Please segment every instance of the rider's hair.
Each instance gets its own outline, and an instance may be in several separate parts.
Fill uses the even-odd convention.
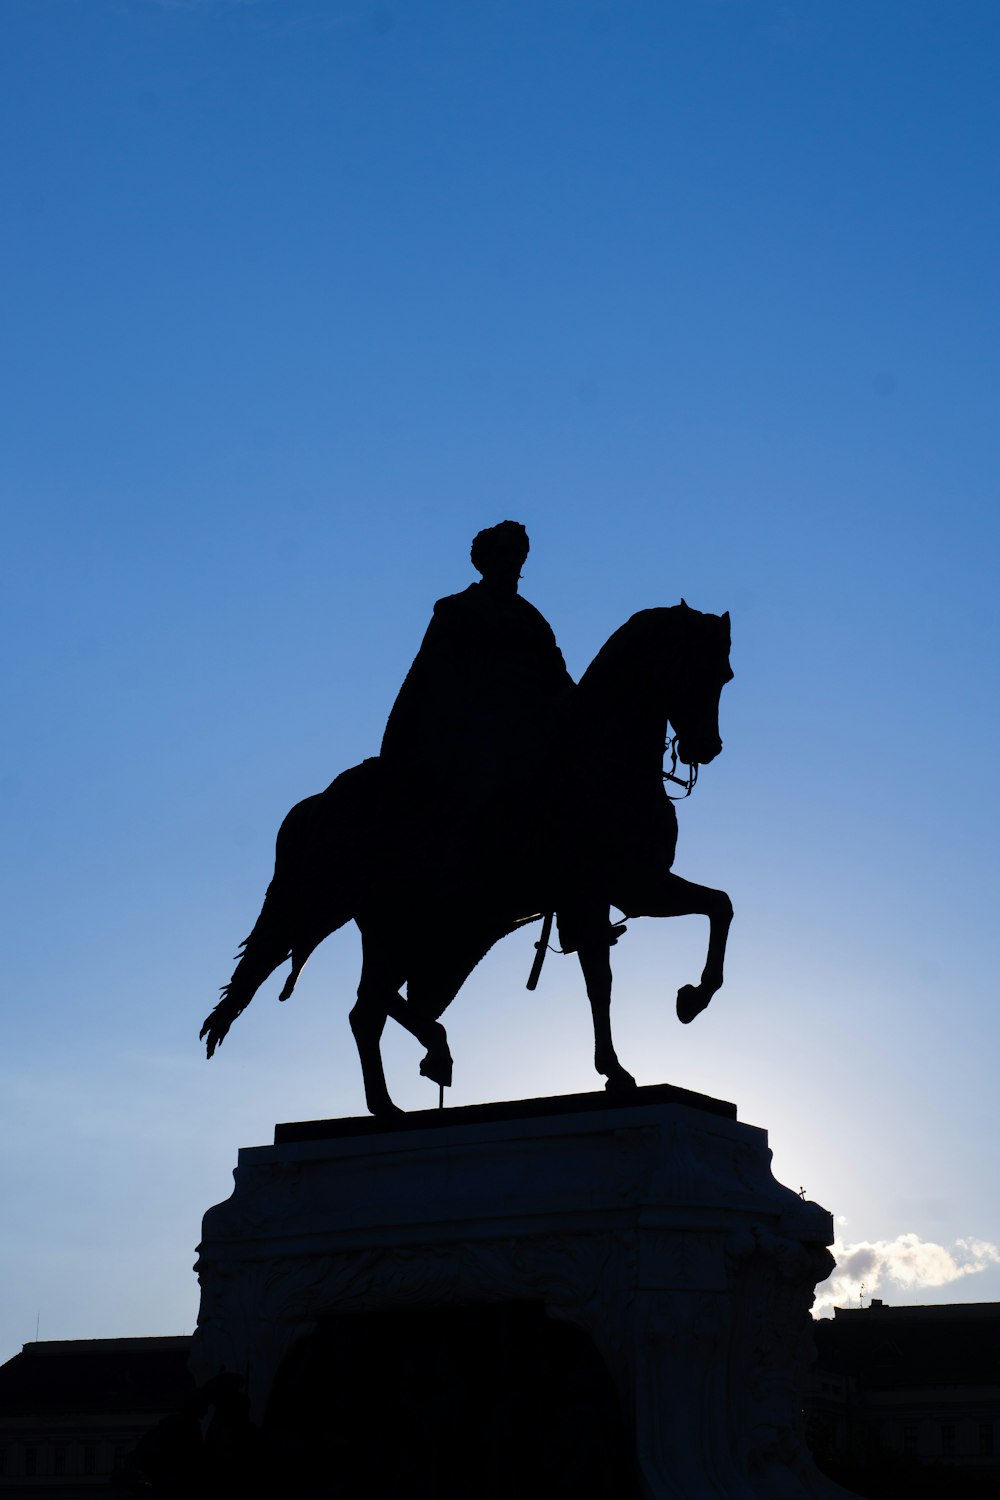
[[[529,550],[529,540],[525,527],[520,523],[506,520],[496,525],[480,531],[473,540],[470,553],[472,564],[480,574],[485,574],[489,569],[499,547],[505,554],[509,554],[514,546],[519,546],[523,551],[523,558],[527,557]]]

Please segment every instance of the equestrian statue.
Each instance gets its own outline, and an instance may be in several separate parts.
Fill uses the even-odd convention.
[[[426,1049],[419,1071],[442,1088],[451,1085],[453,1064],[441,1016],[477,964],[501,937],[540,918],[544,925],[528,987],[534,988],[554,917],[562,949],[579,958],[593,1017],[596,1067],[613,1097],[627,1097],[637,1086],[616,1055],[610,1027],[611,949],[624,927],[610,917],[702,915],[709,918],[708,952],[700,981],[678,990],[676,1015],[686,1024],[703,1011],[723,983],[723,962],[733,906],[724,892],[695,884],[672,873],[678,822],[666,780],[692,789],[698,769],[720,754],[719,700],[730,678],[730,617],[700,613],[686,604],[640,611],[613,634],[575,685],[545,617],[517,593],[529,542],[523,526],[507,520],[475,537],[470,558],[482,578],[461,593],[440,600],[388,720],[380,754],[339,775],[326,790],[295,805],[278,830],[274,876],[230,982],[200,1031],[210,1058],[271,972],[292,960],[279,1000],[289,999],[307,957],[327,936],[353,920],[363,936],[362,972],[350,1020],[360,1057],[368,1109],[379,1118],[399,1115],[386,1086],[379,1044],[387,1019],[397,1021]]]

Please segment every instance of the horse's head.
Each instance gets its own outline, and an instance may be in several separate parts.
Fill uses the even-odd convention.
[[[691,767],[711,762],[723,749],[719,729],[719,702],[723,686],[734,677],[729,665],[730,623],[728,612],[720,617],[693,610],[682,600],[679,606],[648,608],[632,616],[605,644],[579,682],[574,699],[574,713],[567,721],[571,742],[601,743],[605,763],[638,753],[647,767],[656,753],[662,761],[664,736],[670,724],[676,757]]]
[[[668,612],[676,621],[677,634],[670,653],[670,680],[669,719],[676,737],[677,757],[690,766],[709,764],[720,752],[723,746],[719,730],[719,706],[722,687],[734,677],[729,662],[730,642],[730,618],[728,612],[719,617],[691,609],[683,599],[679,607]]]

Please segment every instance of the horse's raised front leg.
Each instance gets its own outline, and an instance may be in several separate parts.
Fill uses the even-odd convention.
[[[683,985],[677,995],[676,1007],[678,1019],[687,1025],[706,1008],[723,983],[724,960],[729,930],[733,915],[732,903],[725,892],[692,883],[672,873],[667,873],[638,911],[630,911],[630,915],[666,917],[698,914],[707,916],[710,924],[707,956],[699,985]]]
[[[595,1039],[595,1053],[594,1058],[596,1070],[607,1077],[606,1088],[610,1093],[623,1096],[634,1093],[637,1087],[635,1080],[623,1067],[617,1057],[612,1039],[610,1023],[610,1006],[612,983],[609,942],[606,937],[586,941],[579,944],[577,951],[593,1016]],[[609,931],[609,924],[605,919],[604,929]]]

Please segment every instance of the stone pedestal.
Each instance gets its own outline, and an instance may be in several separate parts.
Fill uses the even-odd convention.
[[[765,1131],[737,1122],[733,1106],[671,1088],[652,1088],[619,1107],[597,1094],[413,1115],[391,1129],[369,1120],[315,1122],[277,1127],[275,1145],[241,1150],[232,1198],[207,1211],[197,1264],[203,1295],[192,1363],[199,1384],[225,1369],[246,1378],[253,1420],[266,1428],[273,1393],[291,1352],[322,1327],[335,1343],[340,1317],[401,1311],[533,1305],[587,1335],[609,1375],[632,1474],[619,1490],[651,1500],[777,1500],[844,1495],[814,1469],[801,1435],[800,1389],[812,1351],[810,1309],[816,1284],[832,1269],[830,1215],[774,1180]],[[468,1495],[495,1493],[470,1481]]]

